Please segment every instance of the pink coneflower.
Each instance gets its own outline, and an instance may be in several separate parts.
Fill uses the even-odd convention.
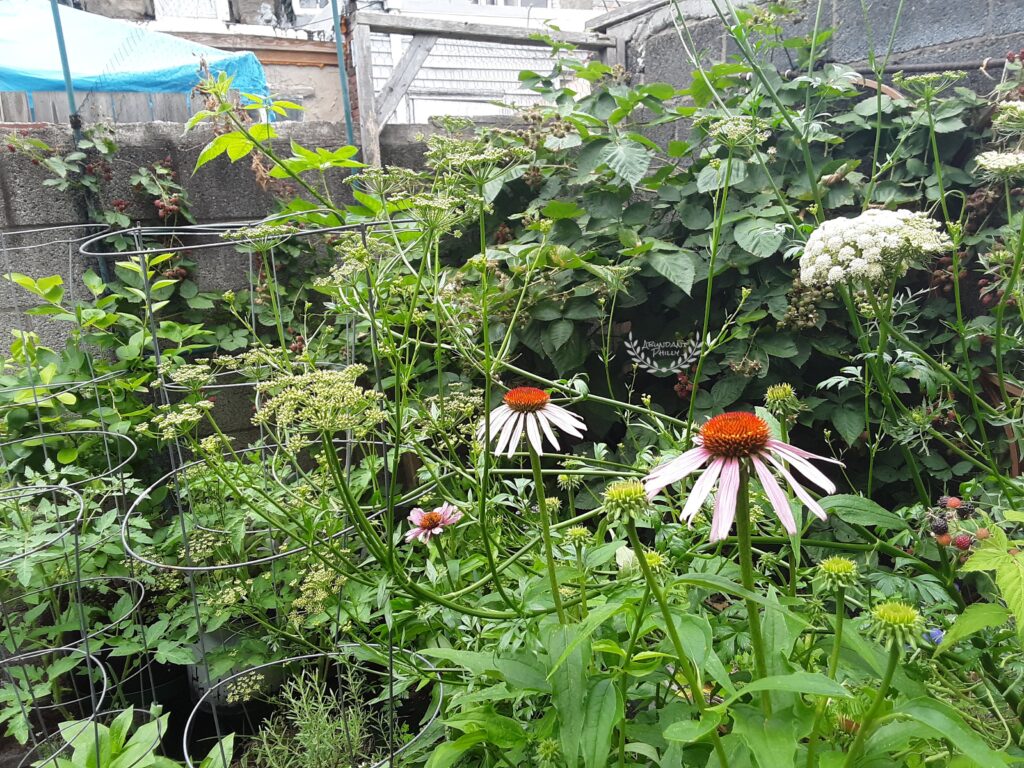
[[[732,526],[736,513],[742,461],[748,460],[759,480],[777,516],[788,533],[796,534],[797,527],[786,496],[769,467],[783,478],[801,502],[821,519],[826,519],[826,513],[787,469],[785,462],[826,493],[835,493],[835,486],[824,474],[810,463],[808,458],[842,464],[838,461],[807,452],[771,437],[768,424],[758,416],[744,412],[730,412],[710,418],[700,429],[697,447],[653,470],[643,481],[649,498],[653,498],[666,487],[707,466],[692,488],[680,517],[690,525],[705,500],[718,483],[718,491],[715,500],[710,539],[713,543],[725,538]]]
[[[462,519],[462,514],[453,504],[445,503],[429,512],[415,507],[407,518],[413,527],[406,533],[405,541],[410,542],[416,538],[428,543],[431,537],[440,535],[446,527],[457,523]]]
[[[494,451],[498,456],[507,449],[507,456],[511,457],[518,446],[525,431],[531,446],[538,455],[543,454],[543,440],[541,432],[558,451],[559,445],[552,426],[579,439],[587,428],[581,418],[560,406],[551,403],[550,395],[543,390],[533,387],[524,386],[511,389],[505,394],[502,405],[494,409],[490,415],[490,437],[497,440]],[[484,424],[478,431],[478,439],[485,439]]]

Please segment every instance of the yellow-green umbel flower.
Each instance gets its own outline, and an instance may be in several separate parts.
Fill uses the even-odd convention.
[[[923,619],[917,609],[902,600],[888,600],[875,605],[871,610],[870,623],[871,631],[876,640],[887,647],[891,647],[894,643],[900,645],[917,645],[922,636],[923,628]]]
[[[602,508],[611,524],[635,520],[647,514],[650,509],[650,504],[644,486],[639,479],[627,479],[612,482],[605,489],[602,501]]]
[[[858,578],[858,566],[853,560],[840,556],[833,556],[818,562],[818,574],[829,589],[834,591],[839,588],[847,588],[853,586]]]

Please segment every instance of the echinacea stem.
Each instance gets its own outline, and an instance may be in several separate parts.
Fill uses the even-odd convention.
[[[741,463],[736,513],[737,529],[737,539],[740,557],[741,583],[748,592],[754,592],[755,586],[752,553],[751,528],[749,497],[749,473],[746,465]],[[767,668],[758,603],[751,599],[746,599],[750,634],[757,676],[758,680],[767,676]],[[762,705],[766,715],[771,715],[770,695],[765,690],[762,694]]]
[[[856,764],[859,754],[875,720],[880,713],[884,703],[900,658],[901,650],[901,644],[893,639],[890,643],[888,664],[871,707],[865,715],[861,723],[854,741],[843,764],[843,768],[849,768]]]
[[[546,563],[554,606],[561,625],[566,623],[555,566],[551,533],[551,523],[548,511],[544,487],[544,481],[539,457],[531,445],[529,450],[540,519],[541,531]]]
[[[636,554],[636,559],[651,592],[657,601],[667,632],[676,654],[679,668],[686,679],[690,694],[696,708],[703,717],[707,707],[703,690],[694,667],[685,651],[663,589],[647,561],[644,548],[639,539],[634,523],[631,519],[626,522],[627,535],[631,546]],[[709,732],[719,764],[720,768],[728,768],[729,763],[716,727]]]
[[[842,642],[843,628],[846,614],[845,603],[845,586],[838,585],[835,592],[835,620],[833,644],[827,672],[830,679],[836,678]],[[814,768],[816,753],[820,738],[819,733],[820,725],[828,699],[822,697],[817,705],[811,733],[808,742],[807,759],[806,764],[807,768]]]

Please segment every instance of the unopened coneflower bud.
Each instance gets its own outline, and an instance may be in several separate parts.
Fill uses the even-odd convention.
[[[593,536],[590,530],[583,526],[572,526],[565,531],[565,540],[574,546],[584,546],[592,542]]]
[[[907,645],[916,646],[921,638],[923,630],[923,620],[918,610],[906,602],[898,600],[888,600],[875,605],[871,611],[870,624],[871,631],[876,640],[887,647],[891,647],[894,643],[900,646]]]
[[[663,554],[655,550],[645,550],[644,555],[647,566],[653,573],[658,573],[666,569],[668,565],[668,560]]]
[[[558,475],[556,479],[559,488],[564,491],[575,490],[581,486],[582,482],[582,476],[573,474],[562,473]]]
[[[645,515],[650,510],[650,503],[643,485],[641,481],[636,479],[628,479],[611,482],[605,489],[602,501],[602,508],[611,523],[632,521]]]
[[[858,578],[858,567],[855,561],[841,556],[833,556],[818,562],[818,573],[829,589],[834,591],[839,588],[847,588],[853,586]]]

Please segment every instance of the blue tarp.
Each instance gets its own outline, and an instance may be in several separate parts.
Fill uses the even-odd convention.
[[[81,91],[186,93],[198,84],[200,59],[204,60],[212,73],[224,72],[233,77],[233,89],[262,96],[268,95],[265,72],[252,52],[226,52],[163,33],[150,31],[136,25],[59,5],[60,16],[74,88]],[[51,6],[48,0],[0,0],[0,91],[57,91],[65,88]]]

